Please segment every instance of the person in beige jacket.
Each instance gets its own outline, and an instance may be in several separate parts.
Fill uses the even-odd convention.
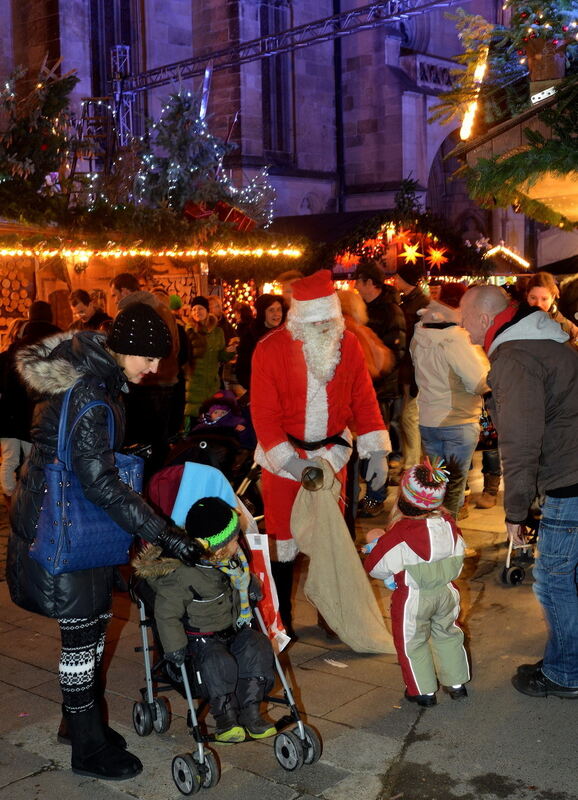
[[[472,457],[479,439],[479,421],[482,405],[482,394],[487,391],[486,378],[489,368],[489,363],[482,349],[472,344],[468,333],[460,326],[460,311],[436,300],[421,312],[421,320],[416,326],[410,348],[418,390],[417,398],[422,446],[428,457],[440,456],[446,462],[450,475],[445,501],[446,508],[455,518],[463,504],[466,481]]]

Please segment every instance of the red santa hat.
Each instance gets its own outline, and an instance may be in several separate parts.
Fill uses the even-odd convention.
[[[309,276],[299,279],[292,284],[292,299],[289,314],[291,319],[304,323],[319,322],[331,319],[337,319],[342,316],[339,300],[334,288],[331,271],[326,269],[322,269]]]

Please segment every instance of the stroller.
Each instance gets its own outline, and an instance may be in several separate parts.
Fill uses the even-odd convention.
[[[504,584],[514,586],[521,584],[525,578],[527,569],[533,565],[535,559],[534,553],[537,542],[539,525],[541,518],[541,498],[536,498],[530,509],[526,522],[525,545],[514,545],[512,539],[508,536],[508,547],[505,565],[502,570],[501,579]]]
[[[260,468],[253,460],[253,451],[242,446],[234,432],[223,428],[214,430],[194,431],[181,440],[174,443],[164,466],[173,466],[193,462],[213,467],[221,471],[227,477],[237,496],[245,505],[253,517],[261,518],[263,514],[263,504],[259,488]]]
[[[168,703],[159,693],[174,689],[185,697],[188,706],[187,725],[196,745],[194,752],[177,755],[172,761],[172,777],[181,794],[189,795],[216,785],[220,778],[219,763],[215,753],[205,745],[215,739],[200,726],[198,715],[204,704],[195,705],[195,700],[203,697],[202,678],[189,657],[179,669],[164,658],[152,611],[151,591],[146,582],[131,584],[131,596],[138,606],[142,646],[135,649],[144,653],[145,685],[140,691],[142,699],[133,705],[133,724],[138,735],[146,736],[154,732],[164,733],[169,729],[171,721]],[[245,510],[222,473],[212,467],[189,462],[163,469],[153,478],[149,492],[156,503],[167,513],[167,508],[176,524],[183,524],[189,508],[199,497],[218,496],[231,505]],[[314,763],[321,757],[322,743],[316,731],[303,723],[291,690],[276,654],[274,654],[275,669],[283,689],[283,697],[265,696],[264,701],[287,706],[290,712],[275,724],[277,731],[273,748],[276,759],[283,769],[289,772]],[[265,635],[273,637],[281,647],[289,641],[279,625],[274,584],[270,577],[270,565],[265,536],[259,534],[255,523],[247,512],[248,528],[245,537],[251,548],[253,570],[262,578],[266,593],[264,600],[253,608],[254,618]],[[152,652],[158,653],[159,658],[152,664]],[[153,633],[153,646],[149,642],[149,627]]]

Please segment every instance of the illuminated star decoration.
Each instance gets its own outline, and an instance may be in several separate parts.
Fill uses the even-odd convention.
[[[428,250],[429,255],[426,257],[426,261],[429,263],[431,268],[436,268],[439,270],[442,264],[448,262],[448,259],[445,255],[447,248],[438,248],[430,247]]]
[[[406,264],[411,263],[416,264],[417,258],[424,255],[418,252],[419,243],[411,245],[406,243],[403,247],[405,251],[398,256],[400,258],[404,258]]]
[[[391,240],[393,244],[394,243],[402,245],[409,244],[409,240],[412,234],[412,231],[407,229],[400,229],[394,234]]]

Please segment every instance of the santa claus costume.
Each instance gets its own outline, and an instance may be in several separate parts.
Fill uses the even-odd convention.
[[[345,329],[339,301],[334,289],[330,270],[322,270],[292,283],[293,297],[286,324],[276,329],[258,342],[253,358],[251,388],[251,411],[258,442],[256,461],[261,465],[266,532],[276,542],[272,548],[275,555],[274,573],[279,595],[281,616],[287,628],[291,630],[290,599],[293,563],[298,551],[290,529],[291,509],[301,485],[300,480],[309,459],[320,457],[328,461],[343,485],[347,463],[352,453],[352,430],[356,432],[359,457],[369,459],[368,481],[382,486],[387,476],[387,455],[391,450],[389,435],[382,418],[361,348],[356,337]]]

